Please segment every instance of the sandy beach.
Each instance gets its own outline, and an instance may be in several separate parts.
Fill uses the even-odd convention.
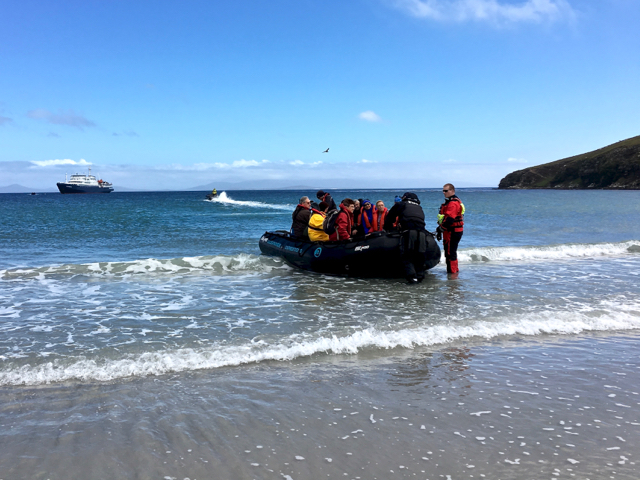
[[[585,479],[634,479],[638,477],[637,457],[640,446],[640,371],[638,363],[640,333],[617,334],[586,334],[570,338],[500,339],[487,344],[464,344],[316,359],[301,359],[286,365],[276,363],[195,373],[140,379],[114,384],[72,384],[32,387],[3,387],[0,391],[0,466],[2,480],[18,479],[103,478],[170,479],[315,479],[322,478],[385,479],[389,478],[452,479],[475,478],[508,479],[576,478]]]

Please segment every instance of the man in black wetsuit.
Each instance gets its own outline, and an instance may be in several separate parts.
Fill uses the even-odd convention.
[[[416,193],[407,192],[402,196],[402,201],[394,204],[387,214],[384,225],[384,231],[394,231],[394,222],[398,221],[398,228],[402,235],[401,246],[401,256],[407,281],[411,284],[418,283],[424,279],[426,268],[427,237],[425,227],[425,216]]]

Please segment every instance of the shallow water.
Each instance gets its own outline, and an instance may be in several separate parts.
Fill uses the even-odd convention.
[[[640,326],[640,192],[570,192],[475,189],[458,192],[467,208],[458,279],[448,278],[442,264],[431,270],[422,285],[408,286],[397,280],[347,278],[307,274],[259,253],[258,239],[265,230],[287,229],[300,192],[225,192],[213,202],[204,200],[205,192],[114,194],[100,196],[0,195],[0,437],[0,478],[336,478],[551,478],[574,475],[578,478],[637,478],[634,455],[638,452],[637,337]],[[428,215],[435,217],[442,193],[436,191],[417,191]],[[400,191],[343,192],[333,196],[391,200]],[[611,214],[609,204],[625,204],[624,215]]]

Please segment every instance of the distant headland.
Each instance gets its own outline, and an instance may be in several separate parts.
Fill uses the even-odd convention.
[[[499,184],[499,189],[640,189],[640,136],[636,136],[591,152],[512,172],[503,178]]]

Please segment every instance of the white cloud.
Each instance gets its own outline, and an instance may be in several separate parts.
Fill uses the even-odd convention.
[[[304,162],[300,160],[295,160],[288,163],[291,165],[304,165]]]
[[[366,111],[359,114],[359,118],[366,121],[373,122],[379,122],[383,119],[374,112],[370,110]]]
[[[455,159],[446,159],[448,160],[444,160],[443,163],[448,163],[448,164],[452,163],[456,163],[459,162]]]
[[[440,21],[459,22],[474,21],[504,24],[523,22],[532,22],[536,23],[557,21],[565,19],[572,20],[575,15],[567,0],[522,0],[517,3],[513,3],[499,0],[390,0],[393,5],[415,17]]]
[[[357,163],[367,163],[371,164],[376,163],[378,162],[370,160],[364,159],[363,159]]]
[[[81,129],[84,127],[91,127],[96,126],[94,122],[81,115],[77,114],[72,110],[68,110],[67,112],[59,111],[59,113],[53,113],[45,109],[38,109],[27,112],[27,116],[34,119],[43,120],[51,124],[72,126]]]
[[[175,164],[170,164],[172,165],[157,167],[161,170],[168,169],[172,170],[193,171],[202,171],[212,169],[236,169],[261,166],[270,163],[266,159],[261,161],[240,159],[229,163],[218,162],[214,163],[199,163],[191,165]]]
[[[507,159],[508,162],[515,163],[528,163],[528,161],[524,159],[522,159],[510,157],[510,158]]]
[[[265,163],[268,163],[268,160],[263,160],[259,162],[255,160],[246,160],[243,159],[235,161],[231,164],[233,168],[240,168],[253,167],[258,166]]]
[[[35,161],[31,161],[31,163],[37,166],[41,167],[45,167],[63,165],[75,165],[88,166],[93,164],[83,159],[77,161],[70,159],[51,159],[53,160]]]

